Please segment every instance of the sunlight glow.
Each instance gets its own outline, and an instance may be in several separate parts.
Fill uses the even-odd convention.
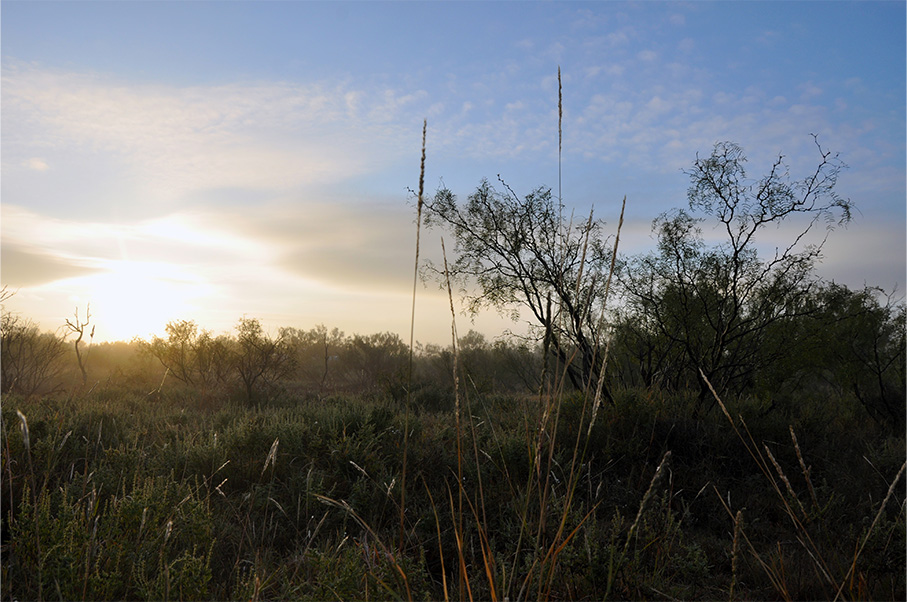
[[[178,319],[190,319],[190,315],[196,308],[192,302],[212,293],[212,286],[183,268],[169,263],[128,261],[112,261],[107,264],[108,272],[70,280],[69,286],[79,291],[78,298],[84,301],[84,305],[79,307],[80,315],[84,316],[85,306],[90,303],[92,316],[91,323],[97,326],[95,342],[121,340],[130,340],[136,336],[146,338],[152,335],[163,336],[167,322]]]

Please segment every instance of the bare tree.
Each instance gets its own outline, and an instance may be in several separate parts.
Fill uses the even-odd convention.
[[[91,317],[89,304],[86,308],[85,318],[84,323],[79,317],[79,312],[78,307],[76,307],[73,320],[66,319],[65,326],[72,332],[78,335],[74,342],[74,346],[79,369],[81,373],[83,387],[87,382],[87,374],[80,348],[81,343],[89,325]],[[93,338],[96,328],[92,326],[89,336],[89,347]]]

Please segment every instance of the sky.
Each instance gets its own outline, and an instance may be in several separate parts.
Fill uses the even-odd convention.
[[[306,329],[322,324],[360,335],[388,331],[409,338],[416,228],[414,191],[418,186],[423,120],[427,120],[426,196],[445,186],[464,200],[484,178],[502,177],[519,193],[558,185],[558,66],[563,73],[562,199],[568,211],[587,216],[591,208],[614,229],[625,194],[628,209],[620,247],[627,254],[652,249],[651,222],[664,211],[685,206],[689,177],[683,172],[721,140],[743,146],[749,176],[760,177],[782,153],[795,180],[807,176],[820,159],[813,135],[846,164],[836,191],[857,206],[852,223],[830,235],[819,275],[855,288],[870,285],[903,292],[906,268],[905,2],[846,2],[24,2],[5,0],[0,7],[0,261],[0,282],[17,293],[4,305],[52,330],[90,305],[97,341],[161,335],[168,320],[189,319],[216,333],[230,331],[241,316],[259,318],[272,334],[282,325]],[[417,286],[415,340],[427,343],[450,342],[451,318],[447,293],[432,283]],[[471,319],[458,314],[458,332],[474,328],[492,338],[507,328],[519,332],[525,327],[491,311]],[[440,259],[440,231],[422,231],[421,256]],[[763,242],[769,247],[785,233],[770,232]]]

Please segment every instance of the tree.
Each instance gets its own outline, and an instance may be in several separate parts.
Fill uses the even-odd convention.
[[[166,368],[168,373],[189,386],[201,388],[203,392],[208,392],[225,379],[225,347],[222,341],[213,337],[210,332],[204,330],[200,331],[194,321],[170,321],[166,326],[167,338],[154,337],[150,343],[142,343],[145,350],[156,358]]]
[[[329,330],[325,325],[321,324],[307,331],[291,328],[282,328],[282,334],[288,345],[295,350],[299,371],[304,381],[308,383],[317,383],[319,392],[323,394],[327,385],[333,380],[333,373],[330,369],[332,364],[336,363],[344,343],[344,333],[336,328]]]
[[[65,326],[72,332],[78,335],[74,342],[74,347],[78,365],[81,375],[83,387],[87,382],[87,374],[80,348],[80,345],[90,323],[91,316],[90,311],[90,303],[86,308],[85,318],[84,323],[79,317],[79,313],[78,306],[75,310],[73,320],[66,319]],[[92,340],[96,329],[93,325],[89,335],[90,341]]]
[[[229,359],[242,385],[248,403],[255,402],[257,392],[264,386],[272,385],[289,374],[294,365],[292,350],[286,343],[283,333],[274,338],[265,333],[260,321],[256,319],[242,317],[236,327],[237,336],[229,350]]]
[[[690,176],[689,210],[676,210],[661,215],[652,226],[658,238],[657,251],[628,259],[619,275],[627,301],[624,316],[634,319],[639,337],[663,340],[662,349],[677,347],[684,370],[698,383],[700,406],[711,397],[706,379],[719,390],[741,391],[760,368],[781,356],[788,341],[783,337],[768,337],[769,327],[785,324],[817,309],[805,301],[819,282],[813,273],[829,231],[850,221],[852,204],[834,191],[843,163],[816,143],[821,158],[816,169],[803,180],[791,181],[782,156],[775,161],[767,175],[756,181],[746,178],[744,150],[730,142],[717,143],[709,158],[695,160]],[[762,259],[757,251],[758,236],[766,227],[797,222],[789,243]],[[704,241],[701,224],[712,220],[722,241],[709,247]],[[818,242],[808,243],[809,235],[823,223],[826,231]]]
[[[369,335],[353,335],[347,347],[346,364],[351,371],[355,383],[363,390],[380,388],[391,393],[398,393],[403,383],[409,355],[409,348],[397,334],[388,332]]]
[[[575,388],[595,387],[602,366],[600,313],[611,260],[602,232],[603,222],[592,217],[578,223],[565,219],[563,205],[553,197],[550,189],[541,186],[521,199],[503,182],[504,191],[498,191],[485,179],[462,205],[451,191],[442,188],[426,206],[426,225],[449,228],[455,239],[455,258],[449,268],[450,276],[461,284],[468,308],[473,314],[486,306],[509,312],[516,320],[521,309],[528,309],[547,352],[551,350],[567,369],[567,375]]]
[[[890,295],[884,295],[881,290],[869,288],[853,291],[844,286],[833,283],[822,288],[816,296],[821,309],[814,324],[815,334],[809,338],[808,357],[821,368],[812,372],[822,374],[842,391],[852,395],[873,420],[902,434],[905,427],[905,391],[907,387],[907,376],[905,372],[905,357],[907,351],[907,311],[903,303],[895,303]]]
[[[27,395],[31,395],[46,389],[59,376],[61,369],[61,359],[66,350],[64,342],[61,338],[50,332],[41,333],[34,323],[16,314],[4,312],[0,318],[0,386],[3,393],[15,392]]]

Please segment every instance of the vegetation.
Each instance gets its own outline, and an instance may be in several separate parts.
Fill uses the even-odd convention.
[[[818,283],[813,266],[821,256],[825,237],[811,245],[808,236],[817,224],[842,225],[850,220],[851,204],[833,191],[842,165],[835,157],[819,148],[821,160],[814,172],[800,181],[790,182],[782,157],[776,161],[767,175],[757,181],[748,181],[744,165],[746,158],[740,146],[729,143],[718,144],[708,159],[697,159],[690,174],[689,208],[712,219],[723,241],[708,247],[703,240],[700,224],[707,220],[681,209],[663,214],[652,225],[657,237],[657,251],[630,259],[620,274],[627,303],[626,319],[638,344],[669,354],[654,361],[669,364],[697,379],[700,403],[712,398],[707,383],[740,394],[766,365],[778,362],[778,356],[796,339],[783,335],[803,317],[819,309],[819,305],[807,302]],[[783,245],[764,259],[757,252],[758,237],[767,227],[785,224],[804,217]]]
[[[450,190],[441,189],[427,205],[426,223],[450,228],[456,240],[456,261],[450,266],[449,274],[469,291],[473,282],[478,285],[475,293],[466,292],[468,307],[473,313],[488,306],[516,312],[518,307],[528,309],[534,322],[542,329],[544,341],[566,368],[572,386],[583,388],[588,381],[598,379],[603,354],[599,348],[603,326],[600,319],[611,256],[602,232],[604,223],[590,215],[587,221],[577,224],[568,223],[562,204],[553,198],[550,188],[538,188],[521,199],[505,183],[503,192],[494,189],[488,181],[483,181],[462,207]],[[574,352],[579,354],[576,361],[569,361]]]
[[[904,431],[886,408],[903,407],[903,361],[879,353],[903,353],[903,310],[882,305],[874,295],[833,286],[817,292],[825,310],[802,328],[823,331],[828,339],[812,342],[772,396],[769,384],[723,400],[722,410],[695,415],[699,391],[666,384],[643,386],[635,358],[618,345],[613,353],[615,404],[602,407],[594,421],[587,394],[562,381],[558,395],[538,394],[543,360],[539,349],[468,333],[453,347],[424,346],[416,350],[409,416],[405,416],[407,348],[395,335],[347,336],[320,326],[308,331],[285,330],[273,339],[244,321],[237,335],[214,337],[185,322],[171,324],[168,339],[95,346],[87,364],[90,388],[82,388],[78,363],[69,359],[70,378],[43,395],[8,390],[2,405],[3,599],[240,599],[651,598],[824,599],[843,598],[902,599],[905,592]],[[409,426],[404,538],[398,541],[403,462],[402,431]],[[280,357],[239,341],[251,333],[282,349]],[[264,377],[255,382],[251,402],[243,375],[255,358]],[[461,387],[454,390],[453,365],[459,369]]]
[[[763,226],[799,213],[811,224],[850,205],[833,194],[837,168],[825,153],[814,178],[789,185],[777,165],[763,181],[746,184],[738,147],[720,144],[710,159],[695,163],[690,206],[723,223],[728,239],[711,248],[700,238],[698,218],[680,210],[658,219],[659,247],[654,254],[616,261],[617,236],[609,249],[594,218],[575,228],[547,189],[522,198],[482,183],[464,208],[445,190],[424,205],[428,223],[450,225],[457,240],[452,263],[434,269],[447,287],[456,275],[479,286],[473,303],[527,307],[538,321],[537,341],[455,334],[449,347],[406,345],[397,334],[349,335],[323,325],[268,333],[255,318],[241,318],[232,334],[215,335],[186,320],[169,323],[165,338],[79,347],[89,316],[66,325],[79,335],[74,346],[10,313],[2,319],[2,600],[51,599],[347,600],[352,599],[905,599],[905,308],[888,296],[821,281],[812,272],[820,247],[799,247],[802,236],[767,260],[760,259],[752,241]],[[613,275],[621,298],[609,309],[607,297]]]

